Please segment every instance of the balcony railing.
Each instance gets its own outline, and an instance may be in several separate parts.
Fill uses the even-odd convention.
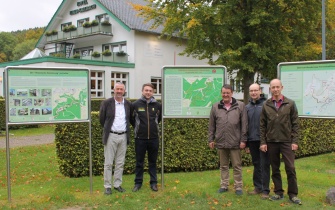
[[[89,28],[82,27],[78,27],[76,30],[67,32],[59,31],[54,35],[46,36],[47,42],[51,42],[54,41],[67,39],[72,38],[77,38],[94,34],[105,34],[112,35],[112,26],[110,25],[102,25],[100,22],[99,25],[95,26],[87,27]]]
[[[81,56],[80,59],[88,60],[101,61],[114,62],[127,63],[128,61],[128,55],[123,56],[119,56],[115,54],[117,53],[112,53],[110,56],[100,55],[100,57],[94,57],[90,55],[86,56]]]

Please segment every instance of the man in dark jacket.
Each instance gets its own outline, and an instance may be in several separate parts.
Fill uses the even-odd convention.
[[[133,193],[137,191],[141,188],[143,180],[144,165],[144,161],[146,152],[148,152],[149,171],[150,179],[150,186],[153,191],[158,191],[157,184],[157,178],[156,165],[158,155],[159,143],[159,125],[161,118],[162,109],[161,104],[157,102],[153,96],[154,86],[149,83],[142,85],[142,97],[133,103],[134,113],[133,111],[133,116],[135,123],[134,131],[135,141],[136,164],[135,173],[135,185],[133,189]]]
[[[105,194],[109,195],[113,192],[111,191],[112,183],[112,169],[114,160],[115,160],[114,181],[113,185],[115,190],[122,192],[126,191],[121,187],[122,182],[123,168],[125,160],[127,145],[129,143],[130,125],[132,122],[131,114],[132,112],[132,104],[127,100],[123,98],[125,91],[125,87],[123,83],[116,83],[114,89],[114,97],[107,99],[103,101],[100,107],[99,117],[100,123],[103,127],[103,133],[102,142],[104,146],[104,155],[105,159],[104,164],[104,180]]]
[[[270,200],[282,200],[284,191],[282,188],[282,181],[280,169],[281,156],[282,154],[282,159],[285,165],[285,170],[287,175],[288,187],[288,193],[290,201],[296,204],[301,204],[301,200],[297,197],[298,193],[298,188],[295,167],[294,165],[295,155],[294,151],[298,149],[299,130],[300,132],[298,113],[296,105],[294,101],[282,95],[281,92],[283,88],[281,81],[278,79],[273,79],[270,83],[270,89],[273,97],[269,99],[263,105],[260,121],[261,145],[260,150],[264,152],[268,151],[270,158],[270,162],[272,170],[272,178],[274,185],[274,189],[275,195],[270,198]]]
[[[261,96],[261,89],[259,84],[252,84],[249,88],[250,99],[248,105],[246,106],[248,117],[248,137],[247,146],[249,150],[252,157],[252,162],[254,167],[253,176],[253,180],[254,190],[248,193],[251,195],[261,194],[262,199],[268,199],[270,190],[269,191],[270,173],[270,162],[268,152],[263,152],[259,150],[260,144],[260,116],[262,109],[263,103],[266,99]]]

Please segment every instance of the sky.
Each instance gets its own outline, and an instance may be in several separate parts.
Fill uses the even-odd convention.
[[[6,1],[8,0],[2,0],[0,7],[0,32],[8,32],[38,27],[43,27],[47,25],[61,4],[62,0],[12,0]]]

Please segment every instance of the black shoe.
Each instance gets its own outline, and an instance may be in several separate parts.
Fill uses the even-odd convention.
[[[135,192],[139,191],[141,187],[141,185],[135,185],[132,191]]]
[[[120,186],[119,187],[115,187],[113,188],[119,192],[122,192],[120,193],[127,191]]]
[[[150,186],[153,192],[154,191],[158,191],[157,185],[155,184]]]
[[[111,188],[105,188],[105,190],[104,194],[107,195],[108,195],[112,194],[112,192]]]

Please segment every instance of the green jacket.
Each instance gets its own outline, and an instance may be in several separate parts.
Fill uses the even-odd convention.
[[[298,144],[300,128],[299,127],[299,122],[298,113],[296,105],[294,101],[288,98],[284,97],[283,103],[278,110],[276,108],[271,98],[266,101],[263,106],[260,118],[260,124],[261,146],[270,142],[288,142]]]

